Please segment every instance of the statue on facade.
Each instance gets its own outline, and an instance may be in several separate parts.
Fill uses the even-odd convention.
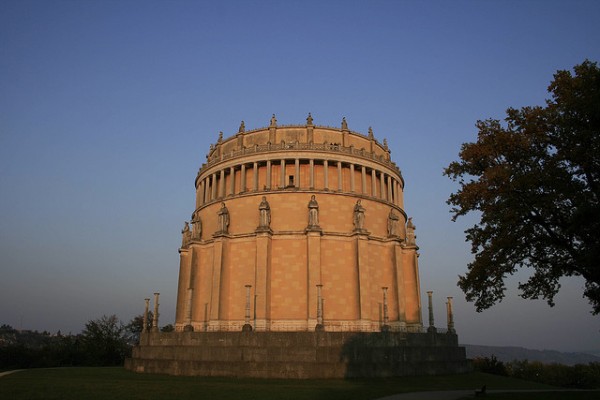
[[[388,237],[395,237],[399,236],[398,233],[398,228],[399,216],[395,214],[394,210],[392,207],[388,216],[387,227],[388,233]]]
[[[276,114],[273,114],[271,119],[270,122],[270,127],[276,127],[277,125],[277,121],[275,115]]]
[[[348,126],[345,118],[344,116],[341,123],[341,129],[344,130],[348,130]]]
[[[313,119],[310,112],[309,112],[308,116],[306,120],[308,126],[312,126],[313,124]]]
[[[407,222],[406,231],[407,231],[406,236],[406,244],[410,246],[416,246],[416,236],[414,231],[416,230],[416,226],[414,225],[412,221],[412,217],[410,217]]]
[[[374,140],[374,136],[373,132],[372,127],[369,127],[368,130],[368,137],[370,140]]]
[[[308,204],[309,213],[309,217],[308,228],[318,228],[319,226],[318,216],[319,208],[315,195],[312,195],[310,200]]]
[[[259,205],[259,229],[270,229],[271,215],[270,206],[266,198],[267,197],[263,195],[261,203]]]
[[[226,234],[228,233],[228,228],[230,220],[229,219],[229,212],[224,202],[223,202],[220,209],[217,214],[218,214],[218,227],[219,229],[217,233],[221,233]]]
[[[361,204],[361,200],[357,200],[357,201],[354,207],[354,214],[353,218],[354,228],[355,231],[363,231],[364,229],[365,209]]]
[[[202,228],[202,222],[197,213],[193,213],[192,216],[191,222],[192,226],[192,238],[195,239],[199,239],[201,238]]]
[[[182,248],[187,247],[191,239],[191,234],[189,224],[186,220],[185,223],[184,227],[181,232],[182,234]]]
[[[223,132],[221,131],[220,130],[217,143],[221,143],[223,140]]]
[[[245,124],[243,120],[242,120],[239,128],[238,133],[244,133],[245,131]]]

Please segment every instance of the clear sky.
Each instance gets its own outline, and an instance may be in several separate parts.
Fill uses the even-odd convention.
[[[475,221],[471,216],[453,223],[445,200],[458,187],[441,173],[444,167],[456,159],[461,143],[476,140],[476,119],[502,118],[508,106],[541,105],[548,96],[546,89],[556,69],[569,69],[587,59],[600,62],[600,1],[252,1],[44,1],[0,0],[0,321],[18,328],[79,333],[87,320],[114,313],[126,322],[143,311],[144,298],[161,291],[161,324],[174,322],[181,228],[194,209],[194,178],[219,130],[227,137],[235,133],[242,119],[248,130],[265,126],[274,112],[280,124],[304,124],[307,113],[312,112],[315,124],[337,126],[345,115],[351,130],[366,133],[370,125],[378,139],[386,138],[405,179],[405,208],[417,226],[422,292],[434,290],[436,326],[445,326],[445,296],[455,298],[455,321],[461,343],[522,346],[539,349],[591,350],[600,348],[600,319],[582,297],[583,282],[576,278],[565,280],[555,308],[517,297],[516,284],[528,276],[523,273],[510,280],[507,300],[486,312],[476,313],[455,283],[472,257],[462,231]]]

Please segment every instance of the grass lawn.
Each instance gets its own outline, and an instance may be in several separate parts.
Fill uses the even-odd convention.
[[[488,390],[499,389],[553,389],[550,386],[477,372],[463,375],[424,377],[409,377],[382,379],[326,380],[273,380],[222,378],[178,377],[166,375],[146,374],[138,374],[127,371],[120,367],[113,368],[80,368],[34,369],[18,372],[0,378],[0,399],[42,399],[46,400],[93,399],[103,400],[138,399],[142,400],[165,399],[186,399],[251,400],[255,399],[326,400],[368,400],[402,392],[442,390],[473,389],[486,385]],[[522,397],[498,397],[498,399],[518,400]],[[574,397],[558,397],[555,399],[569,399]],[[592,397],[577,397],[577,399],[587,399]],[[532,400],[531,393],[526,399]]]
[[[600,392],[596,391],[567,391],[563,392],[557,391],[559,392],[532,392],[510,393],[501,393],[487,394],[484,398],[487,400],[561,400],[598,400],[600,397]],[[470,400],[474,397],[467,397],[460,400]]]

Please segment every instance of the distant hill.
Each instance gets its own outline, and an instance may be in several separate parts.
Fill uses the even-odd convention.
[[[593,362],[600,362],[600,357],[587,353],[562,352],[550,350],[534,350],[521,347],[510,347],[492,346],[474,345],[462,344],[466,349],[467,358],[488,357],[495,356],[499,361],[506,362],[517,360],[537,361],[548,364],[553,363],[557,363],[565,365],[586,364]]]

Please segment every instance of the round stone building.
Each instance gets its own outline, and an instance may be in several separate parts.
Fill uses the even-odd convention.
[[[314,125],[310,113],[304,125],[278,125],[274,115],[268,127],[246,131],[243,121],[236,135],[226,138],[221,133],[195,178],[196,205],[182,232],[175,332],[161,332],[158,328],[158,293],[155,294],[152,328],[147,328],[149,298],[146,302],[144,330],[125,365],[131,371],[180,375],[268,378],[319,378],[374,377],[456,373],[471,370],[453,326],[450,297],[447,304],[448,330],[439,330],[433,326],[432,292],[428,292],[429,327],[422,327],[417,245],[414,226],[403,207],[404,180],[398,167],[392,162],[386,141],[378,142],[370,128],[367,135],[350,131],[344,118],[339,128]]]
[[[278,125],[274,114],[268,127],[246,131],[243,122],[235,135],[225,138],[220,134],[216,143],[212,145],[196,178],[196,205],[190,220],[183,228],[175,325],[176,331],[212,332],[217,331],[235,331],[416,332],[422,328],[417,249],[413,224],[404,209],[403,199],[404,183],[400,170],[392,160],[386,141],[378,142],[370,128],[367,135],[349,130],[344,118],[339,128],[314,125],[310,113],[304,125]]]

